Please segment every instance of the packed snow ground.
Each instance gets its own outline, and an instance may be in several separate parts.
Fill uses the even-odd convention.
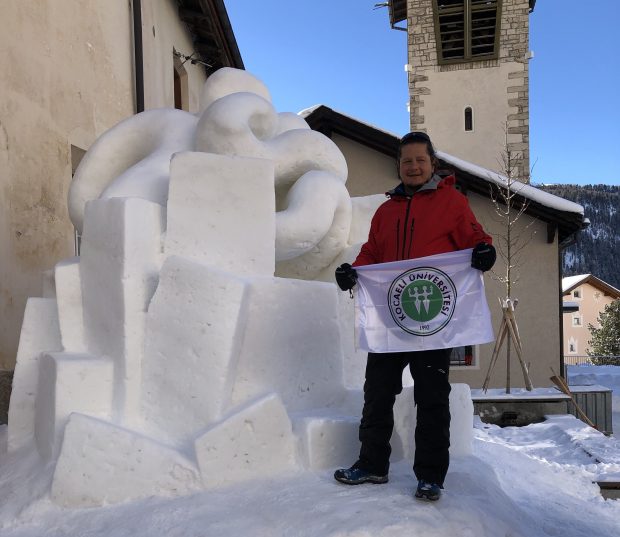
[[[620,500],[604,500],[595,481],[602,479],[620,481],[620,439],[601,435],[570,416],[559,416],[542,423],[520,428],[501,428],[476,421],[473,456],[453,458],[443,498],[433,504],[417,502],[412,496],[415,481],[408,462],[393,464],[388,484],[351,487],[335,483],[331,471],[297,473],[285,479],[255,481],[174,499],[154,498],[101,508],[74,510],[60,508],[38,494],[50,477],[51,469],[32,475],[23,457],[18,462],[3,451],[0,457],[0,536],[7,537],[81,536],[96,537],[216,536],[229,535],[263,536],[354,537],[417,535],[428,537],[526,537],[551,536],[574,537],[608,537],[620,534]],[[620,394],[620,366],[570,368],[569,379],[576,384],[600,384],[614,389],[614,404]],[[6,436],[6,427],[1,427],[2,443]]]

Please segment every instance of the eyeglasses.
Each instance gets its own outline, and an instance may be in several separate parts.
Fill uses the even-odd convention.
[[[413,141],[418,141],[431,142],[430,137],[424,132],[417,131],[415,132],[411,132],[402,137],[399,146]]]

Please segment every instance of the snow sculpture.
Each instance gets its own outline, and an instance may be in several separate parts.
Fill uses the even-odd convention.
[[[56,463],[49,487],[51,499],[64,506],[93,506],[152,495],[174,495],[278,473],[328,468],[354,460],[358,449],[357,426],[361,404],[360,387],[344,388],[340,298],[334,284],[312,279],[354,251],[377,201],[352,201],[345,188],[346,162],[334,144],[293,114],[276,114],[264,85],[249,73],[221,68],[205,85],[201,110],[196,116],[175,110],[152,110],[128,119],[104,134],[87,153],[70,190],[70,214],[83,235],[81,256],[57,264],[49,297],[29,299],[24,317],[9,415],[8,446],[10,452],[37,453],[42,467]],[[414,412],[409,387],[397,406],[394,459],[412,456]],[[453,418],[465,429],[452,439],[454,453],[468,453],[473,415],[467,386],[454,386]],[[303,279],[274,277],[277,272]]]
[[[347,244],[351,220],[351,200],[345,187],[347,167],[344,157],[330,139],[310,129],[306,122],[296,114],[276,112],[271,102],[269,92],[263,84],[247,72],[224,67],[212,75],[206,83],[201,98],[201,110],[197,116],[184,111],[165,109],[147,111],[125,120],[100,137],[86,155],[76,173],[69,194],[70,216],[76,228],[82,231],[85,205],[89,200],[122,197],[139,197],[165,206],[168,199],[170,157],[176,152],[189,151],[268,159],[275,165],[276,221],[276,261],[285,261],[287,274],[310,279],[328,265]],[[251,174],[234,182],[235,190],[248,187],[254,180]]]

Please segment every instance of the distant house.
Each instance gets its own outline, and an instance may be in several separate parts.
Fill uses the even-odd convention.
[[[566,363],[579,363],[585,361],[589,350],[588,341],[592,337],[588,328],[590,324],[595,327],[599,327],[598,317],[607,305],[620,298],[620,291],[592,274],[584,274],[563,278],[562,285],[563,304],[566,310],[563,320],[563,334],[564,354]]]
[[[549,386],[550,367],[562,372],[563,358],[562,349],[561,266],[560,262],[562,249],[573,241],[584,224],[583,206],[549,194],[529,185],[518,183],[518,199],[528,203],[525,216],[514,231],[522,230],[526,224],[533,221],[529,231],[535,232],[525,250],[519,281],[514,288],[513,296],[519,299],[516,315],[532,380],[535,386]],[[312,128],[331,138],[342,151],[349,166],[348,190],[353,197],[384,193],[398,184],[395,161],[399,136],[363,122],[323,105],[318,105],[300,112]],[[455,174],[458,188],[468,197],[470,205],[479,220],[498,244],[505,232],[498,222],[490,195],[504,179],[498,174],[438,150],[440,166],[444,171]],[[493,345],[487,345],[474,349],[471,365],[456,366],[451,374],[451,381],[467,383],[474,388],[481,387],[490,361]],[[488,302],[492,312],[494,328],[499,328],[502,314],[497,299],[505,297],[505,288],[488,272],[485,277]],[[505,360],[499,360],[494,370],[491,387],[505,386],[506,369]],[[512,386],[523,386],[523,380],[516,358],[511,365]],[[506,269],[501,258],[493,270],[499,275]]]
[[[223,0],[165,0],[116,2],[59,0],[51,2],[4,2],[0,19],[1,65],[3,75],[0,79],[0,166],[3,186],[0,198],[0,369],[13,370],[26,298],[43,294],[41,272],[52,268],[59,261],[75,254],[75,235],[67,211],[67,194],[73,173],[85,152],[101,134],[127,117],[151,108],[174,107],[192,112],[198,111],[200,93],[207,77],[221,66],[244,68]]]

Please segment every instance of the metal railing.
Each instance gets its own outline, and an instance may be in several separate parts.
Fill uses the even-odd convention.
[[[564,365],[615,365],[620,366],[620,356],[616,355],[602,356],[574,355],[564,355]]]

